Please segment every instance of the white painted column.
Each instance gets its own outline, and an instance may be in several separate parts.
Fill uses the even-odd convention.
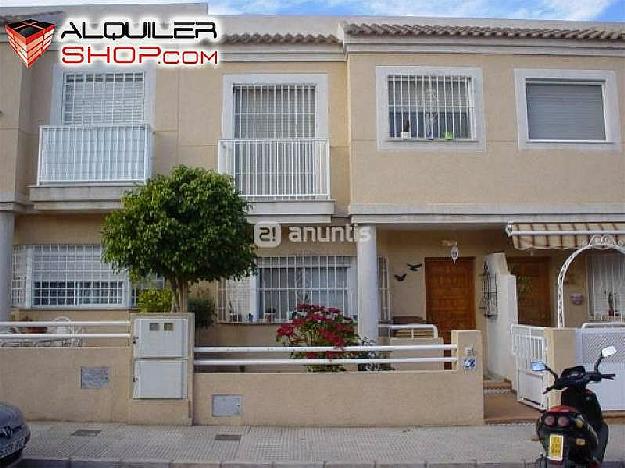
[[[365,226],[360,226],[360,239],[357,243],[357,267],[358,289],[358,333],[361,338],[365,338],[377,342],[379,339],[379,303],[377,245],[377,230],[375,225],[367,225]]]
[[[0,212],[0,321],[9,321],[11,302],[10,294],[12,253],[13,249],[13,242],[15,218],[14,213],[4,212]]]

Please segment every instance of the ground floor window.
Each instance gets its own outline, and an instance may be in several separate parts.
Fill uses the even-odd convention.
[[[220,320],[231,322],[284,322],[290,320],[298,304],[306,303],[338,308],[347,316],[355,315],[355,261],[354,257],[344,256],[276,256],[259,258],[257,264],[257,272],[255,276],[236,281],[230,280],[221,282],[219,290],[219,306]]]
[[[304,303],[321,305],[340,309],[346,316],[357,317],[356,302],[356,258],[351,256],[274,256],[258,258],[256,275],[238,280],[225,280],[220,282],[218,292],[218,309],[220,322],[284,322],[290,320],[298,305]],[[390,292],[388,276],[388,261],[380,256],[378,264],[378,277],[380,297],[380,320],[390,320]]]
[[[588,256],[588,275],[590,306],[590,315],[591,319],[604,321],[615,320],[624,320],[625,308],[625,255],[617,252],[612,253],[601,253]]]
[[[13,270],[11,286],[11,297],[13,306],[23,308],[53,308],[57,307],[70,308],[121,308],[132,307],[136,302],[137,291],[142,285],[131,285],[127,272],[115,272],[112,267],[101,260],[102,250],[100,245],[26,245],[13,247]],[[149,287],[163,287],[163,280],[149,281]]]

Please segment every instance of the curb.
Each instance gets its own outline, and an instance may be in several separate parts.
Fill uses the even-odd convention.
[[[190,460],[176,460],[172,461],[164,460],[146,459],[142,460],[134,459],[126,460],[114,459],[64,458],[49,458],[29,456],[14,464],[13,468],[297,468],[450,468],[526,468],[535,467],[535,461],[511,462],[494,462],[480,463],[474,461],[459,463],[430,463],[424,462],[410,463],[370,462],[309,462],[305,461],[273,462],[258,462],[236,461],[209,462]],[[602,468],[625,468],[625,461],[607,461],[603,463]]]

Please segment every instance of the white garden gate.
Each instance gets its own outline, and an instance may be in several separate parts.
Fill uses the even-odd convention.
[[[625,326],[621,323],[598,323],[584,324],[577,332],[576,362],[583,365],[590,370],[600,354],[602,348],[609,346],[614,346],[618,353],[604,360],[599,370],[603,373],[612,373],[616,374],[615,380],[605,380],[597,384],[591,384],[589,388],[596,393],[603,410],[625,410]]]
[[[531,361],[547,361],[545,340],[544,335],[544,327],[539,327],[524,325],[514,324],[511,326],[512,342],[512,352],[515,360],[516,374],[516,388],[518,401],[531,406],[541,409],[545,409],[547,402],[546,395],[543,395],[543,390],[547,385],[548,373],[535,372],[531,370]]]

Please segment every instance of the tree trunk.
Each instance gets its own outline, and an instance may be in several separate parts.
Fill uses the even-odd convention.
[[[172,291],[172,300],[170,313],[174,313],[177,311],[179,302],[178,297],[178,290],[177,283],[175,280],[171,279],[169,281],[171,285]]]
[[[178,291],[179,293],[178,312],[183,313],[188,313],[188,306],[189,284],[184,281],[180,281]]]

